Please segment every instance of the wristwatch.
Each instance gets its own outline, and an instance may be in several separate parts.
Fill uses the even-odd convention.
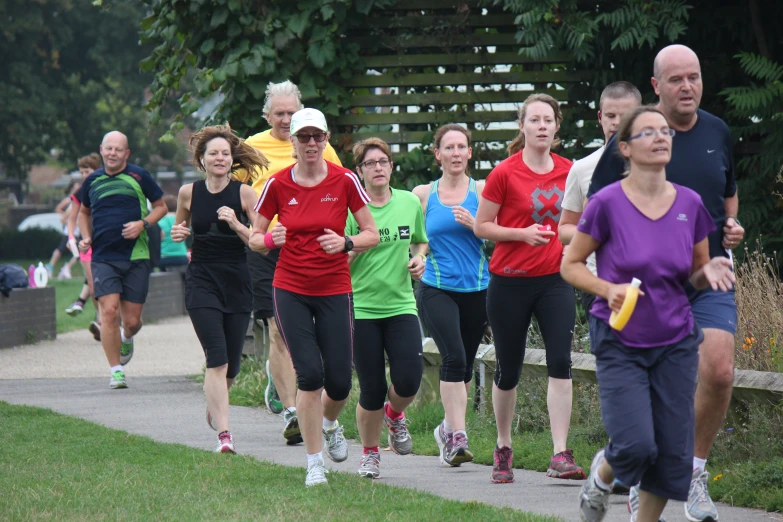
[[[345,245],[343,251],[344,252],[346,253],[351,251],[354,247],[353,241],[351,240],[349,236],[345,236]]]
[[[728,216],[727,219],[733,219],[738,226],[742,227],[742,225],[737,217],[732,216]]]
[[[142,218],[143,225],[145,230],[149,229],[150,225],[146,220]]]

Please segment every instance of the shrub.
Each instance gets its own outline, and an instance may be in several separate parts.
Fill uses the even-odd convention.
[[[735,339],[736,361],[737,368],[765,371],[783,372],[783,351],[780,347],[780,336],[783,332],[783,287],[777,267],[778,261],[775,255],[771,257],[766,256],[758,240],[757,248],[752,252],[745,248],[744,261],[736,266],[736,298],[738,309],[737,335]]]
[[[5,260],[34,259],[48,262],[53,250],[57,247],[62,235],[56,231],[49,229],[42,229],[34,228],[21,232],[16,230],[6,229],[0,231],[0,259]]]

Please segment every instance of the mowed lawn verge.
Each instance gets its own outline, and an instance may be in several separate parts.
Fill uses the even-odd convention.
[[[475,502],[456,502],[418,491],[388,486],[346,473],[329,473],[329,485],[313,488],[304,487],[305,470],[266,463],[247,456],[216,454],[180,445],[162,443],[42,409],[0,403],[0,422],[10,443],[0,446],[0,482],[3,486],[3,500],[0,504],[0,520],[217,520],[475,520],[549,522],[559,518],[527,514],[507,508],[498,508]]]

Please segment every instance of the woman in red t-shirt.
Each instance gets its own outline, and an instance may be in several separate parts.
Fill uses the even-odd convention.
[[[493,390],[493,402],[498,432],[492,479],[496,483],[513,481],[511,438],[511,427],[516,401],[516,391],[524,359],[528,328],[534,314],[545,344],[549,380],[547,398],[554,449],[547,475],[554,478],[584,479],[584,471],[575,463],[572,450],[566,448],[572,407],[571,346],[575,315],[574,289],[561,278],[559,271],[563,247],[556,237],[566,179],[572,162],[550,151],[560,143],[557,134],[562,117],[558,102],[547,94],[534,94],[528,97],[519,111],[520,134],[509,147],[510,156],[494,168],[487,178],[474,225],[475,236],[497,242],[489,266],[491,275],[487,297],[487,312],[493,333],[497,364]]]
[[[367,204],[370,200],[357,176],[351,171],[322,159],[329,135],[324,115],[319,111],[307,108],[293,114],[290,126],[291,139],[297,163],[271,176],[262,190],[255,208],[258,213],[249,244],[252,249],[266,255],[271,249],[282,248],[273,281],[273,295],[277,325],[290,354],[297,375],[298,391],[296,401],[297,412],[308,461],[306,486],[327,483],[322,455],[322,433],[326,440],[328,456],[337,463],[347,459],[347,443],[337,419],[351,390],[352,372],[353,326],[352,288],[347,252],[368,250],[379,243],[379,234]],[[349,209],[361,232],[349,238],[334,231],[344,231]],[[265,232],[276,214],[280,219],[271,232]]]

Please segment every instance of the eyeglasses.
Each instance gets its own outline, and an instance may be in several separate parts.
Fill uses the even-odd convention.
[[[300,144],[308,144],[311,138],[315,140],[315,142],[320,143],[326,140],[327,134],[325,133],[310,134],[312,135],[304,134],[297,134],[295,135]]]
[[[391,162],[385,158],[380,160],[370,160],[363,162],[360,166],[365,169],[374,169],[379,163],[381,167],[387,167]]]
[[[675,130],[671,128],[662,128],[658,130],[651,127],[646,127],[637,134],[629,137],[626,141],[632,141],[632,140],[644,137],[645,138],[651,138],[655,137],[659,134],[662,136],[667,136],[667,135],[671,137],[675,136]]]

